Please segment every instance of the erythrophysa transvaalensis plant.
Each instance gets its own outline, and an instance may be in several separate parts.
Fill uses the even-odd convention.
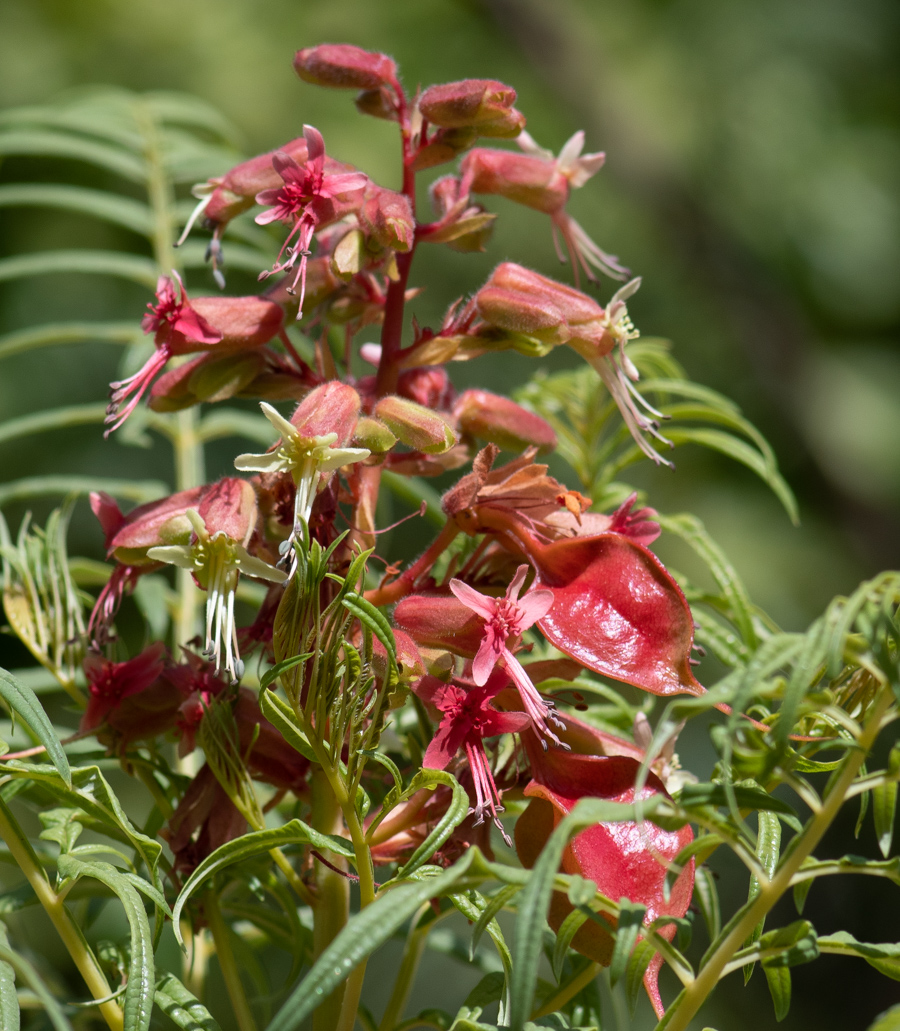
[[[570,190],[584,186],[604,162],[577,133],[556,157],[531,139],[511,87],[490,79],[438,84],[409,97],[391,58],[344,44],[301,49],[293,66],[306,83],[354,91],[359,113],[395,123],[402,147],[401,189],[387,189],[331,153],[317,127],[259,157],[237,162],[220,116],[190,97],[93,92],[0,119],[2,152],[77,159],[129,183],[129,193],[60,184],[0,184],[0,201],[61,207],[145,235],[154,255],[63,250],[0,263],[6,279],[56,270],[125,276],[156,292],[141,321],[27,327],[0,340],[0,356],[87,338],[131,345],[109,402],[53,410],[0,425],[3,440],[82,423],[105,423],[108,447],[165,437],[175,452],[175,492],[148,481],[66,476],[2,485],[0,504],[37,494],[72,493],[42,528],[25,519],[15,537],[0,519],[5,617],[40,667],[0,673],[0,694],[14,719],[0,769],[0,834],[20,875],[3,900],[10,935],[0,926],[0,1013],[13,1028],[26,990],[58,1030],[98,1018],[114,1030],[145,1031],[156,1011],[188,1031],[231,1020],[243,1031],[314,1031],[607,1027],[646,990],[660,1030],[683,1031],[726,974],[762,966],[779,1020],[790,1007],[791,967],[829,951],[858,957],[897,978],[900,947],[817,930],[800,913],[817,878],[852,873],[900,883],[891,842],[900,753],[875,751],[897,712],[899,576],[887,573],[834,603],[806,634],[784,633],[750,601],[736,574],[696,517],[658,514],[619,478],[636,461],[668,462],[668,447],[699,442],[742,461],[768,482],[793,516],[793,500],[766,443],[726,398],[686,380],[664,341],[641,339],[626,310],[639,283],[566,212]],[[504,260],[432,329],[408,317],[418,247],[485,250],[495,217],[478,199],[493,194],[546,213],[575,286]],[[453,385],[447,366],[499,354],[526,364],[565,344],[585,361],[580,370],[548,376],[541,368],[515,399]],[[422,951],[449,938],[467,941],[480,981],[445,1008],[409,1013]],[[15,910],[41,904],[84,981],[81,1001],[53,997],[57,982],[29,959],[27,929]],[[846,802],[870,799],[882,858],[816,858],[816,848]],[[65,534],[76,495],[89,492],[109,564],[68,557]],[[718,764],[707,774],[680,768],[674,741],[687,720],[710,713]],[[665,568],[650,548],[661,532],[680,536],[708,565],[716,587],[706,591]],[[365,978],[368,957],[396,937],[404,944],[385,1005],[372,1013]],[[125,939],[103,944],[77,926],[86,896],[119,908]],[[722,849],[739,859],[747,901],[723,917],[714,873]],[[262,294],[203,294],[203,251],[221,288],[226,268],[258,275]],[[205,446],[219,437],[242,438],[230,475],[206,482]],[[420,520],[418,550],[386,532],[391,502]],[[35,692],[65,691],[79,711],[52,724]],[[597,270],[624,281],[605,304],[579,289]],[[766,927],[772,908],[792,888],[799,918],[785,927]],[[155,957],[163,934],[185,946],[184,964],[165,970]],[[570,465],[578,488],[559,482],[540,458],[555,451]],[[429,175],[433,216],[416,207],[419,176]],[[228,1001],[210,995],[208,972],[217,963]],[[706,651],[727,671],[702,684]],[[27,808],[41,816],[40,836],[25,833]],[[195,207],[176,191],[195,181]]]

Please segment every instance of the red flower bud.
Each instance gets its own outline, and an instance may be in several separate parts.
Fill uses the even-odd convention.
[[[376,404],[374,414],[387,425],[402,443],[413,449],[430,454],[440,454],[450,449],[457,441],[456,434],[440,413],[431,410],[410,400],[396,396],[389,396],[381,399]]]
[[[409,199],[404,195],[388,189],[380,187],[369,181],[366,187],[363,203],[358,212],[359,222],[366,234],[374,239],[381,247],[403,252],[409,251],[413,244],[415,232],[415,219]]]
[[[315,388],[300,402],[290,420],[302,436],[309,438],[337,433],[337,445],[342,446],[349,442],[355,431],[361,404],[359,395],[354,388],[339,381],[330,381]]]
[[[462,432],[510,451],[521,451],[532,445],[543,451],[550,451],[556,448],[557,438],[552,428],[544,419],[507,398],[480,389],[469,389],[462,394],[453,409],[453,415],[457,419]]]
[[[416,643],[423,647],[445,649],[468,658],[474,658],[484,638],[484,622],[481,618],[451,595],[409,595],[398,603],[394,612],[394,623],[411,636]]]
[[[190,539],[191,527],[185,515],[188,509],[196,508],[208,488],[204,486],[180,492],[162,499],[139,506],[126,515],[122,525],[108,542],[108,551],[121,561],[129,563],[146,562],[146,549],[163,544],[183,543]]]
[[[525,118],[512,107],[516,98],[515,90],[498,81],[471,79],[432,86],[425,90],[419,101],[419,108],[425,118],[433,124],[446,128],[476,128],[480,136],[515,137],[524,128]]]
[[[294,68],[300,78],[312,84],[335,88],[346,88],[362,90],[374,90],[386,84],[397,85],[397,66],[391,58],[381,53],[371,52],[349,44],[323,44],[297,51],[294,58]]]

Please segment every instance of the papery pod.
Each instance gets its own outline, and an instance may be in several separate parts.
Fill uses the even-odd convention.
[[[404,631],[421,647],[444,649],[468,658],[474,658],[484,637],[484,621],[450,594],[414,594],[402,599],[395,608],[393,618],[395,624]]]

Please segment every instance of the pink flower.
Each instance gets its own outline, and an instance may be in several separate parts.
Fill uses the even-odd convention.
[[[316,228],[334,221],[345,213],[346,206],[360,195],[368,180],[365,174],[357,172],[326,174],[324,142],[320,133],[313,127],[306,125],[303,130],[308,149],[308,160],[301,165],[286,153],[277,150],[272,158],[272,164],[283,180],[283,187],[261,191],[256,198],[258,204],[272,206],[256,217],[255,221],[262,226],[278,220],[293,226],[279,253],[273,268],[260,274],[260,280],[293,267],[300,257],[298,270],[288,292],[295,293],[298,281],[301,285],[298,318],[302,316],[306,277],[306,267],[310,244]],[[296,244],[288,246],[296,234]],[[280,260],[287,249],[287,259]]]
[[[437,733],[425,752],[423,767],[427,769],[445,769],[460,749],[464,749],[472,774],[476,795],[476,805],[472,808],[477,823],[481,823],[488,812],[507,843],[511,843],[499,820],[498,813],[503,810],[484,747],[483,739],[501,734],[520,732],[532,722],[530,716],[522,712],[501,712],[490,704],[491,699],[508,684],[506,675],[499,674],[489,678],[484,685],[466,685],[459,681],[446,684],[431,676],[423,677],[415,687],[416,694],[442,714]]]
[[[88,705],[79,725],[79,732],[92,731],[101,725],[122,700],[145,690],[157,679],[163,670],[165,650],[163,643],[156,643],[134,658],[124,662],[113,662],[96,653],[89,653],[84,662],[84,669],[88,681],[89,697]]]
[[[485,686],[495,665],[501,664],[518,689],[527,713],[541,734],[556,742],[556,737],[547,725],[547,719],[553,719],[550,707],[537,691],[523,668],[510,649],[510,642],[515,644],[524,632],[547,614],[554,601],[553,592],[546,590],[530,590],[519,600],[518,595],[528,572],[528,566],[523,564],[518,569],[504,596],[500,599],[482,594],[458,579],[451,579],[449,585],[456,598],[484,620],[484,635],[472,665],[473,680],[477,686]]]

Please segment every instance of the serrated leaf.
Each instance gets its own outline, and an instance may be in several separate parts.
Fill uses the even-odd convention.
[[[61,874],[68,878],[91,877],[108,886],[119,897],[130,926],[130,955],[127,984],[124,995],[124,1031],[145,1031],[149,1028],[152,1012],[155,976],[152,933],[145,909],[135,886],[118,870],[110,864],[101,862],[87,862],[70,856],[59,856],[58,865]]]
[[[375,901],[352,917],[335,938],[325,949],[302,982],[291,994],[268,1027],[266,1031],[295,1031],[322,1000],[328,996],[366,957],[391,937],[420,906],[431,898],[449,894],[466,874],[479,852],[472,848],[454,866],[439,875],[414,882],[402,884],[380,896]]]
[[[108,407],[103,403],[96,403],[58,408],[23,416],[0,423],[0,443],[31,434],[103,422]]]
[[[80,494],[85,494],[95,491],[104,491],[112,496],[139,503],[155,500],[170,493],[168,485],[156,480],[136,481],[83,476],[49,475],[25,478],[0,485],[0,506],[38,496]]]
[[[128,280],[155,290],[158,277],[158,269],[154,260],[123,252],[72,249],[66,250],[43,251],[20,255],[0,260],[0,282],[29,276],[71,274],[69,273],[108,275]]]
[[[856,956],[863,959],[878,971],[891,979],[900,981],[900,944],[892,943],[867,943],[857,941],[854,936],[843,930],[817,939],[820,952]]]
[[[178,1027],[184,1031],[221,1031],[218,1024],[203,1004],[171,973],[166,973],[157,981],[154,997],[155,1005]]]
[[[73,322],[48,324],[17,331],[0,337],[0,359],[16,354],[43,347],[95,341],[119,344],[127,344],[142,336],[139,326],[132,322]]]
[[[153,218],[151,210],[143,203],[114,193],[65,184],[15,183],[0,186],[0,207],[11,206],[35,206],[61,209],[95,217],[123,227],[143,236],[151,236],[153,231]]]
[[[44,709],[31,689],[19,681],[7,670],[0,668],[0,695],[9,707],[24,724],[29,727],[39,743],[46,749],[48,757],[67,786],[72,787],[72,776],[68,761],[62,746]]]
[[[21,128],[0,130],[0,156],[21,155],[36,157],[50,157],[83,161],[105,168],[130,181],[142,184],[146,178],[147,165],[141,158],[118,147],[83,138],[72,133],[38,129]]]
[[[277,828],[251,832],[222,845],[200,863],[187,880],[178,896],[172,912],[173,928],[179,944],[183,945],[180,927],[180,917],[184,907],[191,896],[204,881],[228,866],[276,848],[292,844],[310,844],[321,850],[326,850],[351,859],[355,859],[355,853],[347,840],[333,835],[321,834],[297,818]]]

